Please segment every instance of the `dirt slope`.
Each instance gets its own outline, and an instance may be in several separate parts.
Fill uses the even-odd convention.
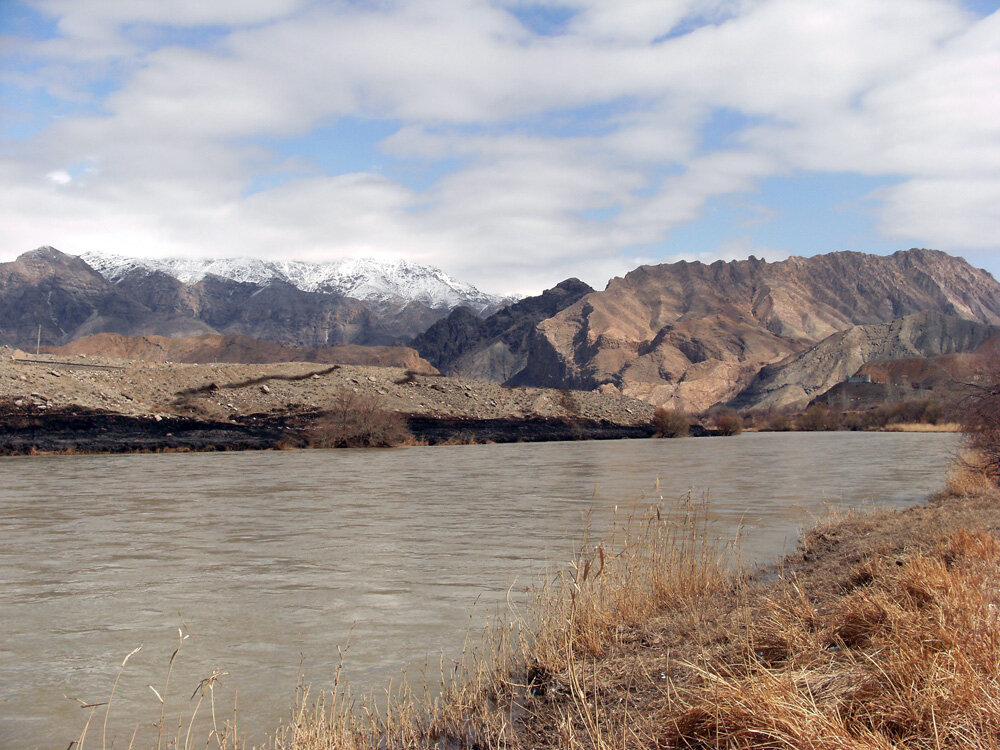
[[[648,424],[654,411],[651,405],[619,395],[531,388],[510,388],[487,382],[425,375],[410,375],[402,368],[295,362],[264,364],[141,362],[78,355],[74,357],[45,355],[38,357],[0,346],[0,402],[9,410],[35,413],[75,407],[98,409],[129,416],[192,417],[210,420],[236,420],[252,415],[285,415],[329,409],[342,391],[374,394],[383,408],[409,415],[479,419],[517,419],[547,417],[587,420],[607,420],[621,425]]]
[[[42,352],[58,356],[86,355],[153,362],[171,362],[192,364],[217,362],[255,364],[286,362],[307,362],[369,366],[396,367],[415,370],[421,374],[437,374],[437,370],[411,348],[403,347],[346,345],[330,347],[300,348],[271,341],[260,340],[245,336],[212,334],[175,338],[156,336],[125,336],[109,333],[101,333],[74,341],[59,347],[42,347]]]

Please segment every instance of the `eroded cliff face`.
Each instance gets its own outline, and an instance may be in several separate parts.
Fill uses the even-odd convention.
[[[911,249],[884,256],[845,252],[769,263],[756,259],[708,264],[684,262],[639,268],[537,325],[530,340],[528,363],[515,382],[560,387],[612,389],[656,403],[691,410],[700,410],[730,400],[747,387],[761,368],[796,353],[833,334],[854,326],[884,323],[918,312],[932,311],[985,324],[1000,324],[1000,285],[989,274],[943,252]]]
[[[899,360],[910,361],[976,351],[1000,333],[997,327],[931,311],[924,311],[883,324],[856,326],[834,334],[814,345],[777,363],[764,367],[749,385],[734,399],[734,405],[741,408],[791,407],[803,408],[813,399],[864,368],[867,363],[883,362],[882,372],[887,374],[894,370],[887,363]],[[893,382],[893,377],[884,377],[880,382]]]

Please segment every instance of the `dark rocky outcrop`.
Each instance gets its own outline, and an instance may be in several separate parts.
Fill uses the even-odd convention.
[[[556,314],[594,290],[579,279],[570,278],[536,296],[523,299],[500,310],[484,319],[465,308],[459,308],[414,339],[411,344],[426,359],[445,374],[502,382],[513,381],[528,362],[529,343],[534,327],[540,322]]]

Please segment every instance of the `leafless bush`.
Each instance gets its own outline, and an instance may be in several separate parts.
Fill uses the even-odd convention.
[[[316,420],[308,435],[310,443],[316,447],[386,447],[402,444],[412,437],[407,427],[405,419],[401,414],[387,410],[381,400],[375,394],[359,393],[344,388],[334,397],[332,407]]]
[[[674,438],[688,436],[690,427],[690,419],[683,411],[660,406],[654,411],[653,420],[653,425],[656,430],[656,436],[663,438]]]
[[[994,347],[989,352],[982,355],[974,383],[970,384],[971,394],[965,398],[962,423],[963,429],[968,437],[970,447],[981,457],[983,471],[996,483],[1000,483],[1000,348]]]
[[[836,425],[829,409],[824,404],[814,404],[796,418],[796,429],[803,431],[819,431],[836,429]]]
[[[719,409],[713,413],[712,417],[716,428],[722,436],[731,436],[740,434],[743,430],[743,422],[739,414],[735,411],[731,409]]]

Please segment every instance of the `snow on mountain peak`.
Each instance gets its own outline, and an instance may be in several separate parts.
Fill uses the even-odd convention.
[[[325,263],[314,263],[302,261],[268,261],[252,258],[207,259],[199,260],[177,258],[163,259],[141,259],[90,252],[80,257],[109,281],[115,282],[130,273],[158,271],[172,276],[185,283],[195,283],[209,275],[262,286],[275,281],[288,283],[303,291],[333,293],[369,302],[382,303],[398,300],[418,302],[433,308],[451,308],[465,304],[479,312],[487,308],[507,303],[509,299],[481,292],[472,285],[454,279],[439,268],[402,261],[381,261],[373,259],[349,259]]]

